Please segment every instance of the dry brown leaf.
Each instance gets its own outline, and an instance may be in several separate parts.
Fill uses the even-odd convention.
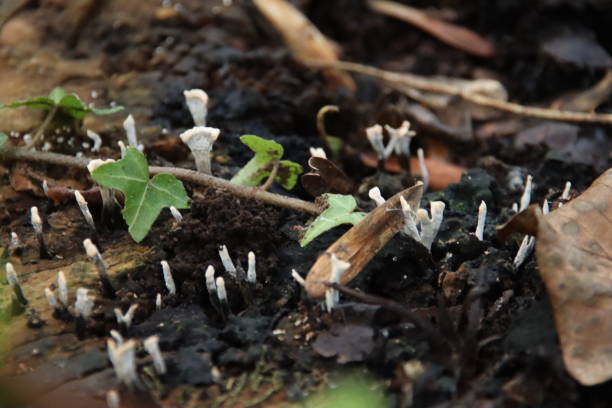
[[[415,8],[406,5],[384,0],[371,0],[367,3],[375,11],[399,19],[415,26],[427,32],[446,44],[462,50],[474,55],[490,58],[495,55],[495,49],[493,44],[478,34],[464,27],[443,21]]]
[[[531,217],[524,222],[537,224],[536,256],[541,275],[547,289],[552,306],[566,369],[582,385],[597,385],[612,378],[612,289],[612,168],[602,175],[582,194],[562,207],[544,216],[538,208],[532,207],[520,215],[509,228],[516,229],[521,217]]]
[[[329,281],[331,269],[331,255],[335,254],[339,259],[350,263],[350,267],[345,271],[341,278],[341,284],[345,285],[357,276],[365,266],[403,226],[403,217],[400,208],[400,197],[403,196],[412,208],[419,208],[423,190],[423,184],[418,184],[398,193],[372,211],[360,222],[344,234],[319,257],[307,275],[305,289],[312,298],[322,298],[327,288],[322,282]]]
[[[281,35],[297,60],[303,63],[307,64],[309,60],[318,60],[332,62],[338,61],[338,47],[328,39],[295,7],[285,0],[254,0],[254,4]],[[330,84],[336,86],[342,86],[352,90],[356,88],[355,83],[349,75],[339,70],[329,68],[322,71]]]

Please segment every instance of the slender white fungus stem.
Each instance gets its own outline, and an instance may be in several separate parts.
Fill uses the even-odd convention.
[[[177,223],[181,223],[183,220],[183,218],[180,212],[176,207],[172,206],[170,206],[170,211],[173,217]]]
[[[106,343],[109,344],[109,356],[112,355],[111,362],[113,365],[118,380],[130,388],[137,384],[138,380],[135,362],[135,351],[136,341],[132,339],[121,345],[114,345],[114,341],[110,340]],[[114,346],[110,346],[111,342]]]
[[[318,157],[322,158],[327,159],[327,157],[324,149],[322,148],[318,148],[310,147],[309,150],[311,157]]]
[[[250,251],[248,254],[248,265],[247,276],[246,278],[247,282],[254,283],[256,282],[256,260],[254,252]]]
[[[39,214],[38,208],[34,206],[35,207],[31,207],[30,212],[30,218],[31,224],[34,230],[37,235],[42,235],[43,233],[43,225],[42,220]]]
[[[118,345],[122,345],[124,342],[124,340],[122,336],[119,331],[112,329],[114,330],[110,330],[110,334],[117,344]]]
[[[107,407],[110,408],[121,408],[121,404],[119,394],[116,390],[109,390],[106,395],[106,399]]]
[[[532,186],[532,177],[531,175],[527,175],[523,193],[520,199],[519,213],[526,209],[529,205],[531,200]]]
[[[60,305],[59,305],[54,293],[51,289],[47,287],[44,290],[45,295],[48,303],[51,308],[55,310],[60,309]]]
[[[419,222],[421,227],[420,238],[421,243],[427,248],[430,249],[436,237],[443,220],[443,215],[445,207],[445,203],[441,201],[434,201],[430,203],[431,219],[425,209],[417,209],[417,219]]]
[[[83,241],[83,245],[85,249],[87,255],[94,264],[98,272],[103,288],[105,295],[110,297],[114,297],[115,293],[114,289],[111,283],[108,272],[108,266],[102,257],[98,249],[91,239],[88,238]]]
[[[156,309],[159,310],[162,308],[162,297],[160,293],[157,293],[156,298],[156,303],[155,301]]]
[[[381,125],[377,124],[376,125],[366,128],[366,134],[369,141],[377,155],[379,161],[384,160],[387,158],[383,141],[383,129]]]
[[[111,193],[111,189],[100,187],[100,192],[102,200],[103,206],[103,213],[107,212],[113,207],[114,203],[113,197]],[[89,162],[87,166],[88,170],[91,174],[99,167],[104,164],[116,162],[112,159],[100,160],[102,159],[94,159]],[[122,158],[124,152],[122,150]]]
[[[205,280],[208,293],[212,296],[217,290],[215,280],[215,270],[213,266],[209,265],[205,273]]]
[[[513,262],[514,267],[517,268],[521,266],[524,262],[531,252],[534,246],[535,242],[535,237],[526,235],[523,240],[518,250]]]
[[[410,146],[412,139],[416,134],[415,132],[410,130],[410,122],[406,121],[403,121],[399,128],[393,128],[388,125],[384,125],[390,137],[390,139],[385,149],[385,158],[389,156],[394,150],[397,155],[410,156]]]
[[[225,284],[223,277],[217,277],[216,281],[217,295],[218,299],[222,304],[228,302],[228,299]]]
[[[171,271],[170,267],[167,261],[162,259],[161,263],[164,281],[166,287],[171,295],[175,295],[176,293],[176,287]]]
[[[144,150],[144,146],[138,143],[136,130],[135,121],[132,115],[130,113],[123,123],[124,130],[125,130],[129,146],[137,148],[140,152]]]
[[[83,196],[78,190],[74,190],[74,195],[79,207],[81,212],[90,228],[94,231],[96,230],[94,221],[91,213],[88,207],[88,203]]]
[[[181,140],[186,144],[187,144],[194,157],[197,170],[205,174],[211,174],[211,163],[210,156],[214,142],[216,141],[220,133],[220,130],[216,128],[200,126],[197,126],[184,132],[180,136]]]
[[[99,134],[90,130],[87,130],[86,133],[89,139],[90,138],[93,142],[93,146],[91,149],[92,152],[98,152],[102,144],[102,140]]]
[[[206,126],[206,121],[208,110],[208,104],[209,98],[206,92],[200,89],[194,89],[190,90],[185,90],[183,93],[189,110],[196,126]]]
[[[131,327],[131,326],[135,311],[138,307],[138,304],[133,304],[129,307],[128,311],[124,314],[122,314],[121,309],[117,308],[114,309],[115,316],[118,324],[124,324],[127,328]]]
[[[379,188],[380,187],[374,187],[369,190],[368,194],[371,199],[376,202],[377,206],[379,206],[383,205],[386,201],[383,197]]]
[[[68,290],[65,276],[64,275],[63,271],[59,271],[58,274],[57,280],[58,290],[58,295],[60,302],[65,306],[69,305],[68,304]]]
[[[330,283],[340,284],[342,276],[346,270],[350,267],[350,263],[344,261],[340,259],[334,254],[332,252],[331,258]],[[339,304],[339,293],[336,289],[328,288],[325,295],[326,301],[326,308],[329,313]]]
[[[126,151],[126,147],[122,140],[117,142],[117,143],[120,149],[120,153],[122,159],[123,157],[124,159]]]
[[[228,273],[235,279],[237,276],[237,271],[229,254],[226,246],[222,245],[219,249],[219,255],[225,270]]]
[[[429,184],[429,173],[426,165],[423,148],[419,148],[417,151],[418,161],[422,179],[424,186],[423,185],[423,189],[424,193],[428,188]]]
[[[515,202],[514,202],[511,208],[514,213],[518,213],[518,208],[519,210],[518,204]]]
[[[76,294],[75,311],[78,316],[84,318],[82,319],[87,319],[91,314],[93,309],[94,303],[94,299],[88,295],[88,289],[82,288],[78,288]]]
[[[417,214],[415,212],[404,198],[403,195],[400,199],[400,203],[403,216],[403,220],[404,224],[402,228],[402,233],[411,237],[416,240],[420,242],[421,241],[421,237],[417,228],[416,218]]]
[[[570,192],[572,184],[569,180],[565,184],[561,197],[561,199],[565,200],[569,200],[570,198]]]
[[[20,246],[20,241],[17,233],[13,232],[11,232],[10,243],[10,247],[14,249]]]
[[[49,189],[48,184],[46,180],[43,180],[42,184],[42,188],[44,195],[48,197],[48,195]]]
[[[545,215],[549,213],[550,211],[549,203],[547,199],[545,199],[542,206],[542,213]]]
[[[144,340],[144,347],[148,354],[152,357],[155,369],[158,374],[162,375],[166,373],[166,365],[160,350],[159,345],[159,336],[155,335],[151,336]]]
[[[478,239],[482,241],[484,238],[484,231],[486,220],[487,210],[487,206],[485,202],[481,201],[478,211],[478,219],[475,234]]]
[[[295,281],[303,287],[305,286],[305,281],[303,277],[294,269],[292,269],[292,271],[291,275]]]
[[[11,262],[7,262],[5,265],[6,275],[7,280],[13,291],[17,299],[20,304],[24,305],[28,304],[28,300],[24,296],[21,286],[20,286],[18,277],[14,268]]]

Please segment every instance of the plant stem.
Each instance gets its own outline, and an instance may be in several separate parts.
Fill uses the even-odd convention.
[[[47,128],[57,112],[59,106],[54,106],[48,113],[45,118],[42,124],[38,128],[35,133],[31,141],[23,148],[28,149],[35,147],[42,138],[45,130]]]
[[[275,159],[272,170],[270,174],[265,182],[260,188],[261,190],[266,191],[270,188],[278,172],[279,166],[279,161]]]
[[[191,170],[181,168],[150,166],[149,170],[152,175],[163,173],[171,174],[181,180],[196,184],[219,189],[227,191],[238,197],[257,200],[264,203],[314,215],[319,215],[323,210],[315,203],[268,192],[256,187],[248,187],[232,183],[227,180]],[[19,148],[0,148],[0,161],[30,161],[77,168],[86,170],[89,159],[54,153],[24,150]]]

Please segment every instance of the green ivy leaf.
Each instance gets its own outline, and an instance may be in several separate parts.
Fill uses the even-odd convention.
[[[0,109],[7,108],[12,108],[27,107],[47,110],[51,110],[55,107],[76,119],[82,119],[89,113],[93,113],[97,115],[108,115],[123,110],[123,106],[102,109],[92,108],[86,105],[76,94],[68,93],[62,88],[59,87],[52,90],[48,97],[40,96],[4,105],[0,105]]]
[[[0,132],[0,147],[8,140],[8,136],[5,134]]]
[[[103,187],[121,190],[125,196],[125,204],[122,214],[129,227],[129,233],[137,243],[145,238],[154,222],[163,208],[173,206],[180,209],[189,208],[188,197],[182,183],[171,174],[159,174],[150,179],[147,161],[144,155],[134,147],[127,147],[124,158],[116,162],[102,165],[92,172],[93,179]]]
[[[265,139],[254,135],[243,135],[240,139],[242,143],[248,146],[255,154],[253,158],[231,179],[231,182],[246,186],[256,186],[270,175],[274,162],[282,158],[284,151],[283,146],[274,141]],[[279,161],[279,169],[275,181],[282,185],[286,189],[291,190],[295,185],[299,175],[302,171],[302,167],[298,164],[287,160]]]
[[[321,234],[341,224],[357,224],[364,218],[366,214],[362,212],[353,212],[357,205],[355,198],[351,195],[331,194],[322,194],[328,205],[327,209],[324,211],[311,223],[300,242],[300,246],[304,247]]]

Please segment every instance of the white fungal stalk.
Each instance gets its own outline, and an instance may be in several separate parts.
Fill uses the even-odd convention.
[[[30,218],[31,224],[34,230],[37,235],[42,235],[43,233],[43,225],[42,220],[39,214],[38,208],[34,206],[35,207],[31,207],[30,212]]]
[[[6,274],[6,278],[11,288],[14,288],[19,286],[19,281],[15,270],[11,262],[7,262],[5,265]]]
[[[110,334],[117,344],[117,345],[121,345],[124,343],[124,339],[123,338],[119,331],[115,330],[110,330]]]
[[[59,305],[54,293],[51,289],[47,287],[47,288],[44,289],[45,296],[49,305],[52,309],[56,310],[60,309],[60,305]]]
[[[117,142],[117,143],[120,149],[121,158],[124,158],[125,156],[126,151],[126,147],[122,140]]]
[[[524,262],[531,252],[534,246],[535,242],[535,237],[527,235],[523,238],[523,240],[521,244],[513,261],[514,268],[519,268]]]
[[[57,280],[58,290],[58,296],[61,303],[66,307],[68,304],[68,290],[66,280],[63,271],[59,271],[58,274]]]
[[[417,215],[402,195],[400,198],[401,212],[402,210],[404,224],[402,228],[402,233],[409,236],[418,241],[421,241],[421,237],[418,230],[416,221]]]
[[[156,304],[156,309],[159,310],[162,308],[162,297],[160,293],[157,293],[156,297],[155,306]]]
[[[113,297],[115,292],[110,280],[108,273],[108,266],[102,257],[98,249],[89,238],[88,238],[83,241],[83,245],[85,249],[87,255],[94,264],[97,270],[106,296]]]
[[[88,207],[88,203],[83,196],[78,190],[74,190],[74,195],[81,212],[90,228],[94,231],[96,230],[94,221],[91,213]]]
[[[429,173],[426,165],[423,148],[419,148],[417,151],[418,161],[422,179],[424,185],[423,187],[423,191],[427,191],[429,184]]]
[[[219,249],[219,255],[225,270],[228,273],[234,278],[238,277],[237,276],[237,271],[231,258],[225,245],[222,245]]]
[[[20,241],[17,233],[13,232],[11,232],[10,241],[10,247],[13,249],[18,248],[20,245]]]
[[[93,146],[91,149],[92,152],[98,152],[102,144],[102,140],[99,134],[90,130],[87,130],[86,133],[89,139],[90,138],[93,142]]]
[[[305,281],[303,277],[294,269],[292,269],[292,271],[291,275],[295,281],[303,287],[305,286]]]
[[[561,195],[561,199],[564,200],[569,200],[570,198],[570,192],[572,184],[569,180],[565,184],[563,191]]]
[[[144,340],[144,347],[148,354],[152,357],[155,370],[158,374],[162,375],[166,373],[166,365],[160,350],[159,345],[159,336],[155,335],[151,336]]]
[[[247,274],[246,278],[247,282],[254,283],[256,282],[256,260],[254,252],[250,251],[248,254],[248,267]]]
[[[217,296],[220,303],[225,304],[229,301],[228,300],[225,284],[223,277],[217,277],[216,282]]]
[[[107,343],[109,347],[109,356],[118,380],[122,383],[131,388],[138,383],[138,379],[135,362],[135,351],[136,341],[132,339],[120,345],[116,345],[113,340],[109,340]]]
[[[521,212],[526,209],[529,205],[531,200],[532,186],[532,176],[527,174],[524,190],[522,195],[520,199],[519,212]]]
[[[379,188],[380,187],[374,187],[369,190],[368,195],[372,200],[376,202],[377,206],[379,206],[383,205],[386,201],[383,197]]]
[[[478,219],[475,234],[478,239],[482,241],[484,237],[484,230],[486,222],[487,208],[487,204],[483,201],[481,201],[478,211]]]
[[[545,199],[542,206],[542,213],[545,215],[549,213],[550,212],[550,208],[549,203],[547,199]]]
[[[120,408],[121,404],[119,394],[116,390],[109,390],[106,395],[106,399],[107,407],[110,408]]]
[[[392,152],[395,152],[397,155],[410,156],[410,146],[412,139],[416,134],[415,132],[410,130],[410,122],[406,121],[403,121],[399,128],[393,128],[388,125],[384,125],[390,137],[390,139],[385,149],[385,158],[389,157]]]
[[[217,290],[215,280],[215,270],[213,266],[209,265],[205,273],[205,280],[208,293],[212,296]]]
[[[327,157],[324,149],[322,148],[318,148],[310,147],[309,150],[311,157],[318,157],[322,158],[327,159]]]
[[[107,212],[111,209],[114,204],[113,197],[110,188],[100,187],[100,192],[102,200],[103,206],[103,212]],[[100,160],[102,159],[94,159],[89,162],[87,166],[88,170],[91,174],[99,167],[104,164],[116,162],[112,159]],[[122,158],[124,152],[122,150]]]
[[[194,89],[190,90],[185,90],[183,93],[189,110],[196,126],[206,126],[206,121],[208,110],[208,104],[209,98],[206,92],[200,89]]]
[[[220,133],[220,130],[216,128],[200,126],[197,126],[184,132],[180,136],[181,140],[188,146],[194,156],[196,167],[198,171],[207,174],[211,174],[211,163],[210,156],[214,142],[216,141]]]
[[[519,210],[518,203],[514,202],[511,208],[514,213],[518,213],[518,208]]]
[[[138,143],[135,122],[133,117],[130,113],[123,123],[124,130],[125,130],[129,146],[137,148],[140,152],[144,150],[144,146]]]
[[[176,293],[176,287],[171,271],[170,267],[167,261],[162,259],[161,263],[164,281],[166,287],[171,295],[175,295]]]
[[[340,259],[334,254],[332,254],[331,257],[330,283],[340,284],[342,276],[346,270],[350,267],[350,263],[344,261]],[[336,289],[328,288],[325,293],[326,305],[327,312],[331,312],[334,308],[338,306],[339,302],[339,293]]]
[[[181,223],[183,220],[183,218],[181,214],[177,208],[173,206],[170,206],[170,211],[173,217],[177,223]]]
[[[78,288],[76,294],[75,311],[76,315],[84,319],[89,318],[92,312],[94,304],[94,299],[88,295],[88,289],[82,288]]]
[[[49,189],[48,184],[46,180],[43,180],[42,184],[42,188],[44,195],[48,197]]]
[[[421,242],[426,248],[430,249],[442,223],[445,206],[444,202],[440,201],[434,201],[430,203],[431,219],[425,209],[417,209],[417,219],[421,226],[420,239]]]
[[[122,314],[121,309],[117,308],[114,309],[115,316],[118,324],[124,324],[127,328],[131,327],[132,322],[134,315],[135,312],[138,307],[138,304],[132,304],[129,308],[127,312],[124,314]]]
[[[377,124],[376,125],[366,128],[366,134],[369,141],[377,155],[379,161],[384,160],[388,157],[386,154],[384,145],[383,140],[383,129],[381,125]]]

